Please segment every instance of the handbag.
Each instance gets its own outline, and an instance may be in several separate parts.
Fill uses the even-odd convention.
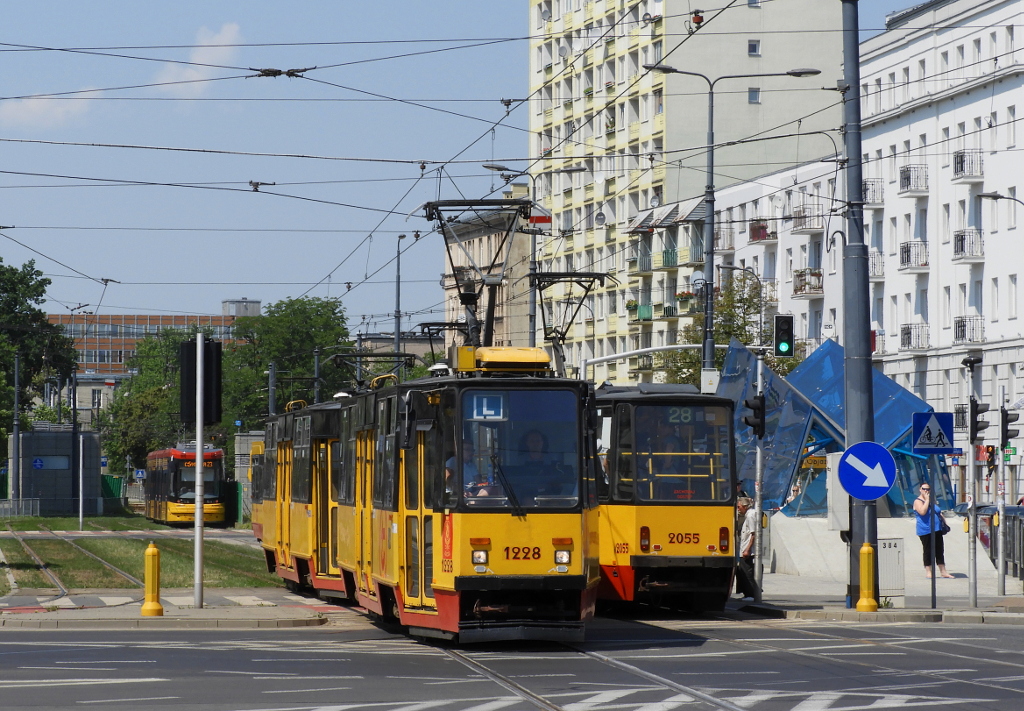
[[[944,535],[950,532],[951,529],[945,518],[940,515],[939,516],[940,527],[938,531],[939,535]]]

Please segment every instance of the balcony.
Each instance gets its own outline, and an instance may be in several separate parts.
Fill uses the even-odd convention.
[[[704,313],[704,303],[703,299],[695,295],[695,296],[677,300],[676,312],[681,316],[690,316]]]
[[[821,206],[815,203],[809,203],[793,209],[793,226],[791,232],[795,234],[813,234],[823,232],[824,228],[824,222]]]
[[[900,259],[899,270],[911,273],[926,273],[929,267],[928,250],[928,242],[920,241],[909,242],[901,243],[899,249],[899,255]]]
[[[627,313],[631,322],[636,322],[653,321],[653,304],[640,304],[630,308],[627,304]]]
[[[765,303],[770,304],[777,304],[779,300],[778,297],[778,281],[774,279],[764,279],[762,282],[762,298]]]
[[[627,260],[627,273],[632,276],[636,275],[649,274],[653,273],[652,262],[652,255],[640,255]]]
[[[794,270],[793,277],[793,298],[817,298],[823,296],[823,272],[821,268],[806,268],[802,269]]]
[[[735,249],[734,240],[734,231],[732,227],[716,227],[714,233],[714,251],[717,253],[730,252]]]
[[[635,372],[649,372],[653,370],[654,364],[653,354],[646,354],[642,355],[629,357],[629,370]]]
[[[969,184],[980,183],[984,181],[983,168],[983,157],[981,149],[966,149],[955,151],[953,155],[953,182],[957,184]]]
[[[769,227],[766,221],[754,219],[749,222],[748,240],[753,243],[773,244],[778,242],[777,232],[773,231],[769,231]]]
[[[926,165],[908,165],[900,168],[899,175],[899,194],[905,196],[927,196],[929,191],[928,186],[928,173]]]
[[[689,247],[685,247],[677,249],[679,266],[692,267],[698,267],[703,265],[705,260],[703,246],[699,245],[692,245]]]
[[[900,326],[900,351],[926,351],[929,347],[929,324],[904,324]]]
[[[884,256],[880,251],[872,250],[869,254],[869,282],[884,282]]]
[[[967,433],[969,432],[969,404],[954,404],[954,432]]]
[[[679,312],[675,302],[669,303],[664,303],[654,305],[653,312],[653,316],[654,320],[674,320],[679,318]]]
[[[959,316],[953,318],[953,339],[954,345],[977,344],[984,342],[984,316]]]
[[[953,232],[953,263],[984,263],[984,249],[982,231],[977,229],[961,229]]]
[[[871,208],[881,208],[884,204],[884,181],[881,179],[864,179],[862,185],[864,206]]]
[[[674,269],[678,267],[678,255],[676,249],[667,249],[652,254],[652,267],[654,271]]]
[[[886,353],[885,344],[885,331],[880,329],[871,331],[871,347],[872,355],[883,355]]]

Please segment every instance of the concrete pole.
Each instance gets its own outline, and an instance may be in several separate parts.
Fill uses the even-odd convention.
[[[20,440],[20,352],[16,351],[14,361],[14,396],[12,460],[10,471],[11,487],[17,482],[18,492],[18,499],[24,498],[22,492]]]
[[[874,441],[874,418],[871,357],[870,286],[868,276],[868,248],[864,242],[860,89],[859,26],[858,0],[842,0],[844,60],[843,96],[844,102],[844,131],[846,162],[847,241],[843,253],[844,293],[843,297],[845,368],[846,446],[865,441]],[[848,606],[860,598],[860,552],[865,541],[877,548],[877,523],[875,502],[853,500],[851,513],[850,576],[848,587]]]
[[[714,147],[714,82],[709,80],[708,104],[706,170],[706,188],[704,202],[704,274],[705,306],[702,369],[714,369],[714,328],[713,324],[714,292],[714,230],[715,226]]]
[[[270,361],[268,371],[268,414],[272,416],[276,414],[276,364]]]
[[[997,500],[998,520],[999,524],[997,530],[997,553],[996,558],[998,571],[997,584],[997,593],[1000,597],[1005,595],[1005,587],[1006,565],[1005,557],[1006,545],[1005,525],[1006,487],[1006,456],[1003,451],[1002,430],[1002,412],[1000,412],[1000,431],[997,455],[999,459],[999,469],[997,489]],[[1004,408],[1007,402],[1005,385],[1000,387],[1000,411]]]
[[[394,350],[395,354],[401,351],[401,340],[400,336],[401,328],[401,294],[400,285],[401,241],[406,235],[400,234],[396,243],[396,269],[395,292],[395,301]]]
[[[195,466],[194,561],[194,605],[196,609],[203,609],[203,534],[205,493],[204,488],[204,444],[203,440],[204,394],[203,386],[204,372],[204,337],[202,332],[196,332],[196,423]]]
[[[978,501],[977,483],[976,446],[974,441],[969,441],[968,474],[968,489],[969,493],[968,516],[969,525],[968,556],[969,603],[972,608],[977,607],[977,511]],[[974,368],[970,367],[970,380],[971,400],[974,401]]]
[[[314,349],[314,403],[320,403],[320,349],[318,347]]]
[[[762,520],[764,445],[763,438],[756,438],[755,483],[755,500],[754,507],[757,524],[755,528],[755,576],[757,581],[758,589],[762,591],[763,571],[763,535]],[[764,395],[765,384],[764,379],[764,349],[757,349],[757,395]],[[766,421],[767,407],[765,407],[762,415]]]
[[[78,472],[79,504],[79,530],[84,531],[84,437],[84,433],[79,433],[78,446],[79,453]]]

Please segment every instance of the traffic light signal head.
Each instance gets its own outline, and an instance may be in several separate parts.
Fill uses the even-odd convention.
[[[775,315],[774,340],[774,357],[794,357],[795,351],[794,315]]]
[[[763,439],[765,432],[765,397],[761,393],[751,398],[745,400],[743,404],[746,408],[750,409],[752,413],[743,417],[742,422],[751,427],[755,436],[759,439]]]
[[[985,447],[986,453],[986,460],[988,468],[992,469],[997,466],[996,447],[993,445],[988,445]]]
[[[1000,449],[1006,449],[1009,445],[1010,440],[1016,438],[1019,434],[1019,429],[1010,429],[1010,425],[1018,420],[1020,416],[1019,413],[1010,412],[1004,407],[1000,407]]]
[[[989,427],[989,422],[979,419],[981,415],[987,412],[991,407],[987,404],[980,403],[972,396],[970,400],[969,437],[971,443],[984,440],[984,436],[983,431]]]

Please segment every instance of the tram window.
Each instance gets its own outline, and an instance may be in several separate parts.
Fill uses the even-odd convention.
[[[264,500],[274,500],[277,495],[277,448],[265,450],[264,461],[263,490],[263,496]]]
[[[424,597],[429,598],[434,598],[434,592],[431,583],[434,575],[433,564],[433,517],[428,515],[423,517],[423,546],[424,574],[423,578],[424,586]]]
[[[417,516],[409,516],[406,520],[407,538],[407,577],[406,584],[408,597],[418,597],[420,576],[419,561],[419,520]]]
[[[296,418],[295,427],[295,436],[293,450],[292,481],[291,497],[293,502],[300,503],[312,503],[312,480],[311,471],[312,467],[310,447],[308,443],[309,421],[308,417]]]
[[[419,458],[420,446],[414,446],[404,451],[404,473],[406,496],[405,505],[407,509],[417,509],[419,502]],[[414,432],[415,438],[414,443],[418,444],[421,438]]]
[[[613,498],[618,501],[632,501],[634,489],[634,452],[633,441],[632,412],[629,405],[620,405],[616,408],[615,419],[616,430],[615,466],[612,476]]]
[[[257,454],[253,454],[250,461],[251,479],[250,493],[253,503],[261,503],[263,499],[264,455]]]
[[[340,502],[341,470],[342,466],[341,451],[341,443],[338,441],[332,441],[329,446],[330,452],[330,468],[331,474],[330,478],[331,500],[335,502]]]

